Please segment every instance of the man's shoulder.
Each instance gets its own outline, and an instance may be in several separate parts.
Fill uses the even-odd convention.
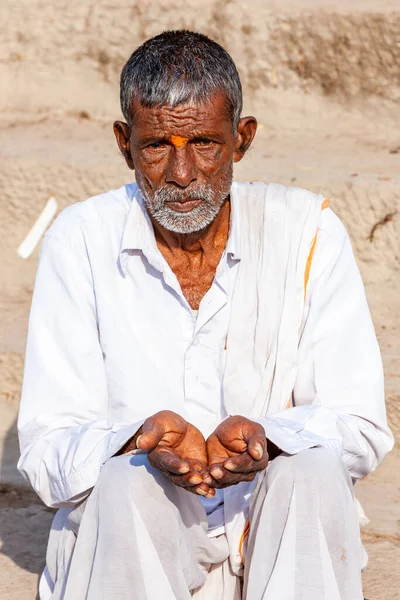
[[[279,183],[256,181],[250,181],[246,182],[235,182],[233,191],[236,196],[245,210],[260,212],[272,215],[274,219],[282,219],[297,222],[301,214],[308,215],[312,213],[317,214],[320,210],[324,202],[325,198],[321,193],[316,193],[303,188],[292,186],[287,186]]]
[[[334,205],[323,193],[294,186],[287,186],[283,184],[258,181],[247,181],[239,182],[235,181],[234,184],[238,190],[254,190],[254,194],[266,194],[269,189],[271,195],[284,197],[287,193],[295,198],[296,202],[301,202],[302,199],[307,199],[315,201],[320,205],[322,210],[319,229],[323,229],[326,233],[334,236],[341,235],[345,233],[344,225],[334,211]]]
[[[273,202],[279,202],[289,195],[292,201],[291,207],[301,211],[303,207],[310,206],[310,203],[316,207],[321,207],[320,217],[318,223],[318,236],[319,246],[327,246],[331,252],[338,252],[340,248],[348,239],[348,235],[343,223],[334,211],[334,202],[331,202],[322,192],[315,192],[307,189],[294,186],[288,186],[281,184],[258,181],[250,181],[246,182],[235,182],[235,186],[242,197],[266,198],[268,194]]]
[[[62,210],[47,233],[47,237],[55,237],[64,239],[81,235],[98,235],[105,228],[113,227],[118,229],[123,226],[136,188],[135,184],[129,184],[117,189],[113,189],[104,193],[99,194],[80,202],[75,203]]]
[[[256,194],[260,194],[272,196],[276,195],[282,197],[286,195],[296,196],[298,198],[320,198],[321,194],[307,189],[294,186],[288,186],[280,183],[259,181],[235,181],[234,184],[238,190],[243,191],[248,190],[251,197],[252,193]]]
[[[353,255],[352,245],[346,229],[343,223],[330,207],[322,211],[318,227],[316,246],[312,266],[310,278],[310,288],[312,285],[313,281],[317,279],[322,275],[324,271],[328,270],[340,260],[344,260],[343,264],[348,263]]]
[[[319,232],[323,232],[329,238],[343,241],[346,236],[347,238],[347,232],[344,225],[342,221],[339,217],[334,211],[334,203],[329,202],[329,205],[321,212],[321,216],[318,228]]]

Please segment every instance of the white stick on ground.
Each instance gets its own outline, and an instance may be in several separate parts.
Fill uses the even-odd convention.
[[[56,200],[52,195],[43,210],[26,237],[16,251],[21,258],[26,259],[30,257],[57,212],[58,205]]]

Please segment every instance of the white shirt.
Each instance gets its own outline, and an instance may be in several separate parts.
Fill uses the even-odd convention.
[[[45,503],[54,507],[70,506],[83,499],[95,484],[103,464],[134,434],[147,417],[165,408],[179,413],[208,436],[227,415],[221,400],[229,314],[229,299],[240,254],[239,226],[234,194],[231,199],[231,224],[228,242],[211,287],[202,300],[196,320],[176,278],[156,246],[153,228],[135,183],[71,206],[63,211],[44,238],[31,311],[19,424],[21,456],[18,466]],[[386,423],[381,360],[361,281],[348,237],[339,219],[329,209],[322,212],[305,305],[304,326],[299,349],[299,373],[293,393],[293,408],[261,420],[267,436],[286,452],[293,453],[318,445],[327,445],[341,452],[353,478],[363,477],[376,467],[394,444]],[[214,501],[205,501],[211,531],[224,523],[219,493]]]

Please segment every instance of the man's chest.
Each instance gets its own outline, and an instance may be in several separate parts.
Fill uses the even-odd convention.
[[[216,275],[216,272],[221,260],[223,252],[223,248],[216,249],[206,254],[198,254],[192,257],[189,252],[180,251],[172,253],[168,251],[160,244],[158,248],[169,268],[176,278],[179,284],[180,290],[182,294],[192,309],[198,310],[202,300],[211,288]]]
[[[192,271],[188,269],[175,272],[175,273],[183,295],[192,309],[198,310],[202,300],[211,287],[215,276],[215,271],[206,270],[204,271]]]
[[[220,414],[221,400],[221,386],[225,363],[225,348],[229,319],[228,294],[223,285],[229,277],[228,270],[214,280],[199,303],[199,311],[196,319],[176,277],[165,265],[165,272],[155,268],[139,255],[131,255],[127,261],[125,277],[116,276],[105,284],[104,277],[97,278],[97,269],[93,271],[96,297],[99,338],[103,353],[111,404],[129,412],[132,404],[145,402],[154,412],[166,408],[195,417],[200,421],[205,417],[214,423],[214,415]]]

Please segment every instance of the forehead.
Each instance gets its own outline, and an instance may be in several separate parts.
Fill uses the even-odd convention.
[[[137,98],[133,99],[131,112],[132,128],[132,133],[137,136],[154,135],[169,137],[174,135],[178,135],[186,137],[203,132],[212,132],[222,134],[233,134],[232,124],[225,95],[223,92],[217,92],[207,101],[203,103],[195,103],[191,101],[174,107],[166,106],[149,108],[141,106]]]

